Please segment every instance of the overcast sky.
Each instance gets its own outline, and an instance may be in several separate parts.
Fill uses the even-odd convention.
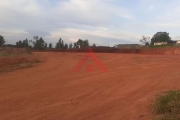
[[[129,43],[138,43],[142,35],[152,37],[156,32],[161,31],[166,31],[170,33],[170,37],[175,40],[180,39],[180,0],[1,0],[0,5],[0,35],[3,35],[8,43],[14,44],[18,40],[23,40],[26,38],[31,39],[35,36],[43,37],[46,42],[48,43],[52,42],[54,45],[60,37],[67,43],[74,42],[78,40],[79,38],[84,39],[88,39],[90,43],[97,43],[97,45],[108,45],[113,46],[114,44]]]

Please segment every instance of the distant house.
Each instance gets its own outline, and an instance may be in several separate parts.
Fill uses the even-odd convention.
[[[176,44],[180,44],[180,40],[176,40]]]
[[[118,44],[117,47],[119,49],[140,49],[141,47],[141,45],[137,44]]]
[[[177,44],[177,41],[171,40],[166,43],[168,44]]]
[[[167,44],[167,42],[154,42],[154,45],[162,45]]]

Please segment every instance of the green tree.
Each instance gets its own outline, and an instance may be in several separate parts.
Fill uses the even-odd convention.
[[[47,43],[45,43],[45,48],[47,48]]]
[[[84,40],[83,43],[83,47],[88,47],[89,45],[89,44],[88,40]]]
[[[65,45],[64,47],[64,41],[60,38],[58,42],[56,44],[55,48],[58,49],[64,49]]]
[[[55,48],[58,49],[59,49],[59,44],[60,46],[59,42],[57,42]]]
[[[80,48],[84,47],[88,47],[89,45],[89,44],[88,40],[84,40],[80,39],[77,41],[77,46]]]
[[[64,41],[62,40],[60,47],[61,45],[61,49],[64,49],[65,47]]]
[[[33,45],[34,45],[33,48],[36,49],[44,49],[48,46],[47,45],[41,36],[40,39],[38,36],[34,36],[34,40],[36,41],[32,41]]]
[[[64,47],[64,49],[68,49],[68,44],[65,44]]]
[[[52,48],[52,43],[50,43],[49,46],[49,48]]]
[[[73,46],[71,42],[69,45],[69,48],[72,48]]]
[[[151,45],[154,45],[154,42],[166,42],[171,41],[171,38],[169,37],[169,33],[165,32],[158,32],[152,37],[151,41]]]
[[[6,42],[3,36],[0,35],[0,48],[3,44],[4,46],[5,41]]]
[[[96,44],[94,42],[93,47],[96,47]]]
[[[79,48],[79,47],[75,41],[74,46],[74,48]]]
[[[27,38],[26,39],[22,41],[20,39],[17,43],[16,41],[16,47],[21,48],[26,48],[30,46]]]
[[[19,48],[21,48],[22,44],[22,41],[20,39],[17,43],[16,41],[16,46]]]
[[[81,48],[83,47],[83,40],[79,39],[77,42],[78,47]]]

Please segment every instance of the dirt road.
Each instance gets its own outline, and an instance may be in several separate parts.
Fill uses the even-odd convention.
[[[87,72],[85,66],[92,61],[90,59],[79,73],[71,72],[84,54],[85,53],[37,53],[36,51],[35,55],[39,55],[39,58],[44,59],[44,62],[30,68],[18,70],[16,71],[0,75],[0,120],[75,120],[85,120],[89,119],[94,120],[150,120],[149,105],[154,96],[162,91],[173,89],[180,89],[180,56],[176,55],[147,55],[125,54],[114,54],[98,53],[97,55],[108,70],[108,73],[103,73],[96,67],[94,72]]]

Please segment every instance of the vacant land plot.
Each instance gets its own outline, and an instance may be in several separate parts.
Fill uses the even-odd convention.
[[[30,54],[30,52],[29,51],[25,49],[11,48],[0,48],[0,74],[9,72],[15,70],[23,68],[31,67],[36,63],[42,62],[36,55]]]
[[[172,90],[176,90],[180,88],[180,55],[150,55],[126,54],[100,53],[96,54],[102,62],[109,72],[105,73],[101,72],[95,64],[93,64],[95,67],[94,72],[86,72],[86,65],[92,62],[92,60],[88,60],[79,72],[72,72],[74,68],[84,54],[85,53],[53,53],[49,52],[39,53],[37,52],[33,55],[38,55],[44,62],[28,69],[22,69],[5,74],[0,75],[0,120],[9,120],[13,119],[20,120],[46,120],[44,119],[53,120],[87,120],[85,119],[102,120],[151,120],[151,115],[149,106],[155,95],[163,91]]]

